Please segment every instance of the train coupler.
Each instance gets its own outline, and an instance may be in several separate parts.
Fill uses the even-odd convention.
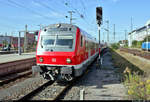
[[[62,67],[60,72],[61,74],[61,78],[67,80],[65,81],[69,81],[73,80],[73,68],[71,67],[63,67],[63,69]]]

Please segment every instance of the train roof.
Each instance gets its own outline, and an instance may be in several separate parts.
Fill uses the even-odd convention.
[[[79,28],[81,32],[84,32],[82,34],[87,37],[85,38],[88,38],[88,40],[91,40],[95,42],[96,43],[97,43],[99,42],[95,39],[97,38],[95,38],[90,34],[83,30],[79,27],[78,26],[66,23],[58,23],[56,24],[51,24],[45,27],[44,26],[44,30],[46,28],[52,28],[56,27],[60,25],[64,27],[72,27]]]
[[[62,26],[65,27],[63,26],[68,27],[76,27],[77,29],[77,26],[75,25],[70,24],[66,23],[59,23],[55,24],[51,24],[45,27],[46,28],[53,28],[58,26]]]

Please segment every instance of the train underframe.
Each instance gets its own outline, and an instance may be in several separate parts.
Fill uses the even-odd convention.
[[[42,75],[44,79],[50,80],[53,81],[55,80],[60,81],[72,81],[74,79],[75,75],[74,74],[74,69],[72,65],[72,67],[60,66],[42,66],[36,65],[38,66],[32,66],[32,71],[33,73],[37,72],[41,73],[39,74]]]

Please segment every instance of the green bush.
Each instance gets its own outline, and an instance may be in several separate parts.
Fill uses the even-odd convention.
[[[141,47],[143,41],[136,41],[135,39],[132,43],[132,47],[138,48],[142,48]]]
[[[147,42],[147,38],[146,36],[142,42]],[[148,36],[148,40],[150,43],[150,36]]]
[[[118,47],[120,47],[118,43],[115,43],[111,45],[111,48],[116,50],[120,48]]]
[[[136,47],[138,41],[134,40],[132,43],[132,46],[135,47]]]
[[[143,100],[150,100],[150,81],[149,79],[145,79],[145,81],[143,77],[138,75],[137,73],[131,74],[130,70],[129,72],[127,72],[125,76],[125,80],[124,84],[126,85],[128,90],[128,94],[131,99],[140,100],[138,99]]]

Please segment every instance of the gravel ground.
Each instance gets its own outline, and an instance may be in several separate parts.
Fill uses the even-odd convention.
[[[8,88],[0,90],[0,100],[16,100],[20,98],[31,91],[32,90],[36,89],[38,87],[42,84],[46,83],[47,81],[48,80],[44,80],[43,77],[42,77],[38,75],[37,76],[27,79],[22,82],[16,84]]]
[[[127,91],[124,86],[120,81],[119,75],[116,72],[117,68],[114,68],[113,65],[111,55],[109,51],[107,51],[103,56],[103,64],[100,70],[96,68],[96,63],[92,66],[88,74],[81,78],[81,80],[73,87],[72,88],[65,97],[64,100],[80,100],[80,90],[84,89],[84,100],[127,100],[127,94],[126,96]]]
[[[150,70],[150,60],[143,58],[139,56],[135,56],[132,54],[120,51],[117,51],[118,55],[119,54],[133,64],[142,70],[147,73],[149,79],[150,78],[150,74],[149,76]]]
[[[66,86],[61,86],[56,83],[54,83],[54,84],[47,87],[43,90],[41,90],[43,91],[31,99],[32,100],[53,100],[65,87]]]
[[[103,55],[103,64],[101,68],[97,69],[96,62],[90,68],[89,72],[83,77],[73,86],[65,97],[64,100],[80,100],[80,90],[84,89],[84,100],[122,100],[127,99],[126,90],[122,83],[121,83],[118,75],[116,72],[117,68],[115,68],[113,67],[111,55],[109,51]],[[38,87],[42,84],[47,82],[47,80],[45,80],[40,76],[38,74],[38,76],[31,78],[27,79],[24,81],[5,89],[0,90],[0,100],[14,100],[19,98],[28,93],[32,90],[37,88]],[[65,86],[61,86],[61,87],[56,83],[46,88],[38,95],[31,100],[50,100],[57,95],[57,93],[61,91]]]
[[[5,89],[11,87],[16,84],[22,82],[27,79],[32,77],[32,75],[29,75],[29,76],[21,78],[18,79],[7,84],[5,84],[1,86],[0,85],[0,90],[4,90],[5,87]]]

